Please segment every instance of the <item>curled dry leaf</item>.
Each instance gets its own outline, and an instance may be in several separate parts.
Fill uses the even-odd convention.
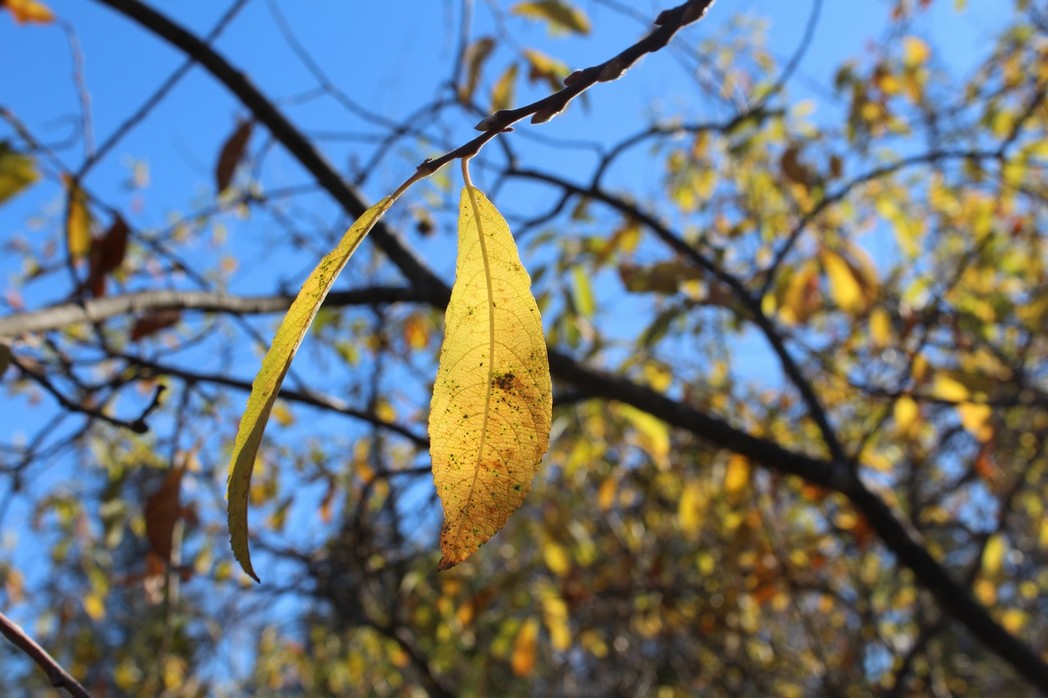
[[[253,121],[242,121],[222,147],[216,166],[215,174],[217,192],[222,193],[229,187],[237,166],[242,159],[253,128]]]
[[[181,318],[181,313],[177,310],[161,310],[154,312],[148,313],[139,318],[133,326],[130,333],[130,337],[133,342],[152,335],[163,329],[173,326],[178,323]]]
[[[105,296],[105,282],[106,276],[119,269],[122,265],[126,254],[129,231],[128,225],[118,213],[110,226],[102,237],[92,239],[90,258],[89,273],[86,285],[95,298]]]
[[[37,0],[0,0],[0,6],[6,7],[10,11],[16,22],[20,24],[27,23],[33,23],[46,24],[52,22],[54,18],[54,14],[50,8]]]

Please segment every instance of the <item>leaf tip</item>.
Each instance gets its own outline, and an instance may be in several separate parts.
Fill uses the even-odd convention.
[[[256,582],[260,584],[261,580],[253,568],[250,558],[250,554],[245,542],[239,540],[237,536],[231,534],[231,546],[234,553],[234,557],[239,564],[243,572]]]

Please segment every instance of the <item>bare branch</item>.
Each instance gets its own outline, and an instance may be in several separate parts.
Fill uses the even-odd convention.
[[[22,627],[10,619],[4,614],[0,612],[0,632],[12,643],[28,656],[45,672],[52,686],[63,689],[75,698],[91,698],[91,694],[73,677],[59,665],[57,661],[25,632]]]
[[[241,314],[259,314],[288,310],[295,297],[290,295],[266,296],[239,296],[216,292],[166,291],[147,291],[53,306],[41,310],[0,317],[0,337],[11,337],[60,329],[80,323],[97,323],[109,318],[129,314],[170,310],[192,310]],[[325,301],[326,308],[426,300],[413,289],[402,287],[376,287],[350,291],[332,292]]]

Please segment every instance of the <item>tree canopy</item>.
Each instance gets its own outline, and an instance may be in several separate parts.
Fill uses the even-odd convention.
[[[73,695],[510,695],[1024,695],[1048,691],[1048,14],[1034,2],[870,0],[773,8],[741,0],[689,0],[677,6],[607,0],[330,4],[235,0],[194,8],[128,0],[0,0],[0,52],[9,67],[0,99],[0,375],[4,390],[0,436],[0,632],[0,693],[36,696],[49,682]]]

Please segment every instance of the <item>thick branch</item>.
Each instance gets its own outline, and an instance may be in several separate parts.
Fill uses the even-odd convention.
[[[52,686],[63,689],[75,698],[91,698],[91,694],[73,677],[66,670],[62,668],[54,658],[28,635],[18,624],[11,620],[4,614],[0,612],[0,632],[11,642],[34,661],[47,675]]]
[[[573,383],[595,397],[625,402],[685,431],[742,455],[773,470],[798,476],[810,482],[844,494],[869,523],[888,550],[906,567],[912,571],[919,584],[930,592],[942,608],[986,646],[1043,692],[1048,693],[1048,666],[1031,647],[1012,635],[993,619],[984,607],[969,594],[909,531],[886,503],[846,469],[828,461],[816,459],[785,449],[773,442],[753,436],[687,405],[623,378],[585,367],[555,351],[550,351],[550,363],[555,372],[571,374]]]
[[[342,178],[299,129],[292,125],[280,110],[258,90],[245,74],[238,70],[210,46],[146,4],[137,0],[96,0],[139,24],[196,61],[225,86],[250,110],[254,118],[264,126],[339,204],[350,215],[357,218],[369,208],[361,193]],[[383,221],[378,221],[369,236],[420,292],[430,294],[435,302],[446,305],[451,290],[412,253]]]

